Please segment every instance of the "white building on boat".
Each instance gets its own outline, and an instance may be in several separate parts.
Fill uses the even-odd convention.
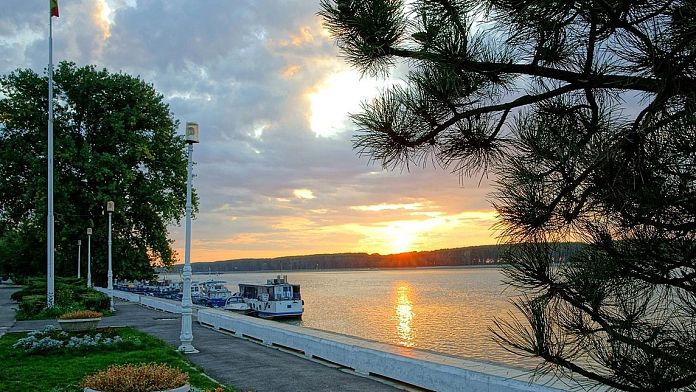
[[[266,284],[239,284],[239,291],[244,301],[249,305],[249,309],[254,315],[264,318],[298,318],[302,316],[304,303],[301,298],[300,286],[291,284],[287,282],[287,275],[279,275],[274,279],[269,279]]]

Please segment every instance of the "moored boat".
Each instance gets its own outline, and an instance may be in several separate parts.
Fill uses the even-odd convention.
[[[207,300],[207,306],[214,307],[224,307],[228,298],[232,295],[231,291],[225,286],[226,281],[218,280],[208,280],[204,282],[203,281],[201,290],[203,295]]]
[[[240,293],[234,293],[233,295],[227,298],[224,308],[225,310],[229,310],[235,312],[246,313],[250,310],[250,306],[245,302]]]
[[[300,286],[288,283],[287,279],[287,275],[279,275],[274,279],[269,279],[266,284],[239,284],[239,292],[245,303],[248,304],[250,312],[259,317],[272,319],[273,318],[300,318],[303,313],[303,302],[301,298]]]

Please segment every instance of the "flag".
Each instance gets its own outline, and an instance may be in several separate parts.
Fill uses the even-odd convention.
[[[59,17],[59,12],[57,0],[50,0],[50,15],[51,17],[56,16],[54,17]]]

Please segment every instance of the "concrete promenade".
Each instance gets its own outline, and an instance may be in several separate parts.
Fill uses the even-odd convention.
[[[336,367],[331,367],[308,360],[300,356],[246,340],[232,337],[194,323],[193,327],[194,339],[193,344],[201,353],[186,355],[190,360],[203,368],[208,375],[222,383],[235,387],[239,391],[395,391],[398,389],[375,380],[346,372]],[[178,346],[181,322],[179,315],[153,310],[135,304],[116,300],[116,316],[104,318],[99,326],[131,326],[162,339],[173,346]],[[10,328],[10,332],[39,329],[48,324],[58,325],[55,320],[40,320],[36,321],[18,321]],[[3,305],[0,316],[5,317],[9,309]],[[14,323],[14,312],[10,312]]]
[[[17,305],[10,299],[11,294],[20,289],[18,286],[0,285],[0,337],[10,328],[15,324],[15,309]]]

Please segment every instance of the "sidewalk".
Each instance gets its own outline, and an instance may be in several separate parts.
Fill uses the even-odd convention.
[[[194,321],[193,330],[194,338],[193,345],[200,353],[186,355],[190,360],[203,368],[208,375],[222,383],[232,386],[240,391],[362,391],[396,391],[397,389],[386,384],[314,362],[299,356],[243,339],[232,337],[217,331],[200,326]],[[178,315],[152,310],[135,304],[116,300],[116,315],[102,320],[99,326],[131,326],[162,339],[176,348],[179,344],[179,338],[181,322]],[[18,321],[10,330],[11,332],[39,329],[48,324],[57,325],[56,320],[34,320],[30,321]],[[4,317],[7,311],[3,305],[0,316]]]
[[[0,285],[0,337],[10,328],[15,324],[15,309],[17,304],[13,303],[10,298],[11,294],[20,289],[20,286]]]

